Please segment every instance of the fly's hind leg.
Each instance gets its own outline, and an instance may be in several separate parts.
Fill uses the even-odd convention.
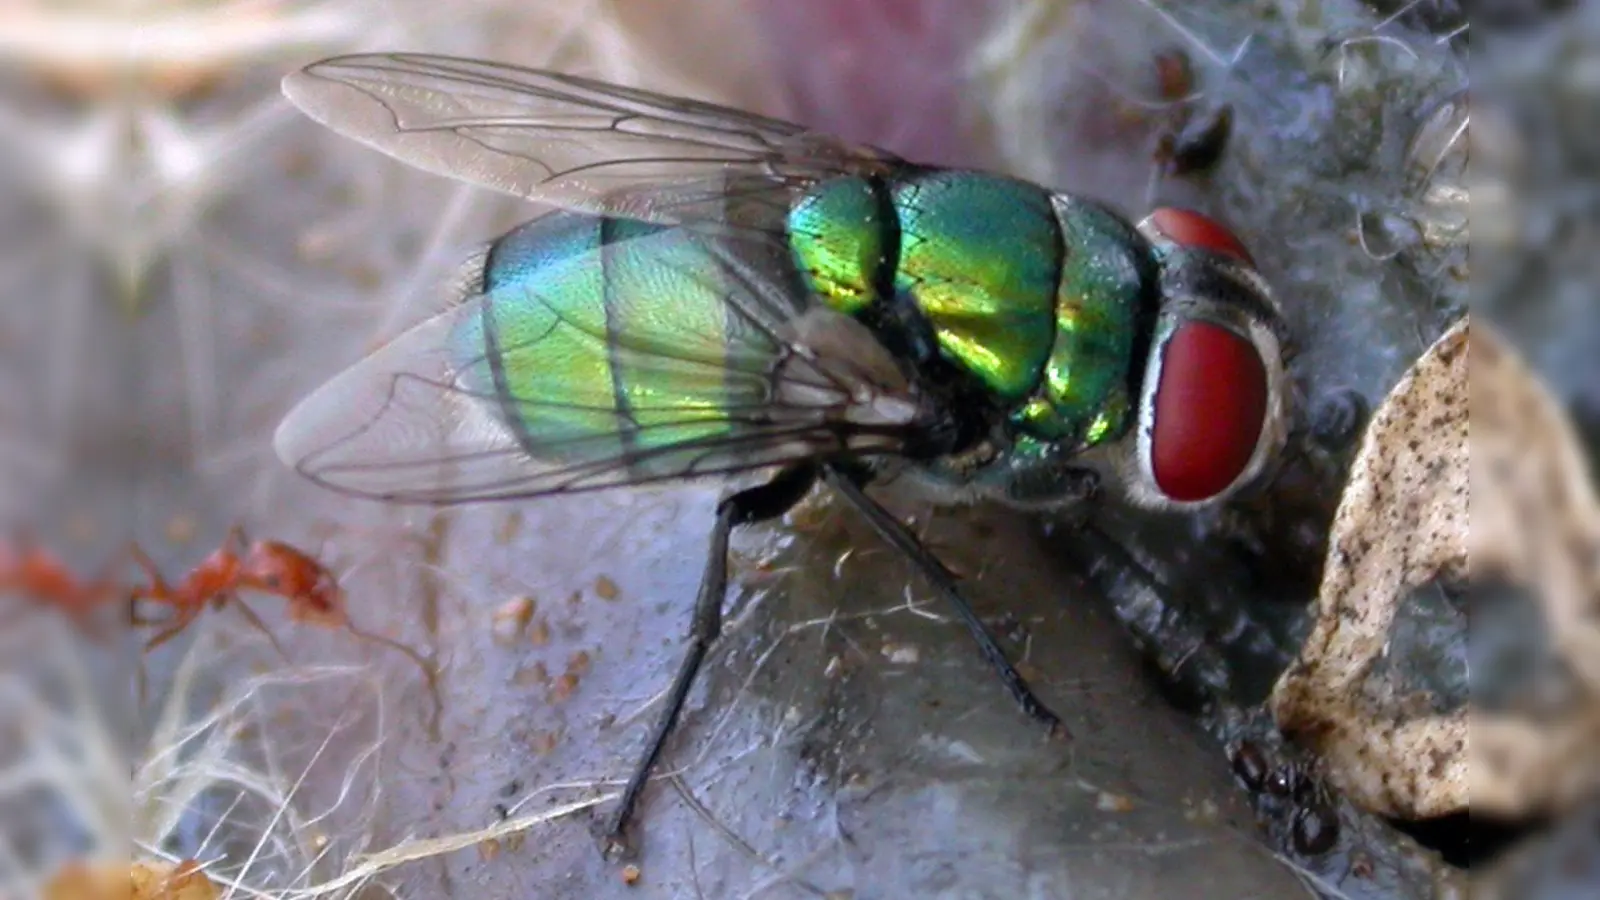
[[[634,851],[627,832],[641,793],[675,725],[707,651],[720,635],[722,610],[726,590],[729,537],[734,527],[775,518],[785,513],[807,494],[818,475],[814,466],[807,464],[783,469],[767,483],[732,494],[718,503],[706,562],[696,602],[684,656],[667,693],[663,707],[649,735],[644,750],[628,780],[614,811],[594,824],[604,857],[614,861],[631,855]]]

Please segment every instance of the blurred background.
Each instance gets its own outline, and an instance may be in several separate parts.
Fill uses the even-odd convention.
[[[458,0],[0,0],[0,897],[199,897],[984,897],[1596,897],[1600,887],[1600,511],[1590,482],[1600,440],[1600,317],[1595,311],[1600,3],[1427,0]],[[356,501],[306,485],[271,455],[270,432],[296,399],[451,299],[463,260],[539,208],[409,169],[313,125],[280,97],[282,75],[333,53],[391,48],[457,54],[558,69],[785,117],[926,162],[996,169],[1140,213],[1157,203],[1193,205],[1231,224],[1260,263],[1295,331],[1296,428],[1288,461],[1266,492],[1206,518],[1159,519],[1108,508],[1090,526],[899,503],[1077,737],[1050,745],[1016,714],[923,582],[826,495],[738,538],[727,628],[643,808],[641,855],[630,868],[601,862],[587,827],[625,778],[678,655],[717,494],[708,486],[431,512]],[[146,653],[154,629],[126,624],[126,589],[152,580],[125,552],[135,542],[172,586],[204,564],[235,525],[316,558],[344,586],[349,622],[319,625],[280,597],[248,592]],[[1378,623],[1370,652],[1316,661],[1311,647],[1343,648],[1339,622]],[[1465,408],[1473,410],[1472,529],[1467,527]],[[1476,306],[1471,353],[1458,328]]]

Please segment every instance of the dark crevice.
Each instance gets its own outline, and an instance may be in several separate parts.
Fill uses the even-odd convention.
[[[1413,821],[1391,820],[1391,824],[1410,835],[1421,844],[1439,853],[1448,864],[1460,868],[1477,868],[1497,858],[1527,837],[1539,831],[1545,824],[1540,822],[1515,822],[1462,812],[1432,819]]]

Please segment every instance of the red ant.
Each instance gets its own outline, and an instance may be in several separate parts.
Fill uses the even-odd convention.
[[[241,527],[232,528],[222,546],[196,566],[176,585],[167,584],[148,555],[137,544],[129,550],[135,563],[145,572],[149,585],[133,588],[133,603],[146,600],[164,604],[174,609],[173,615],[156,621],[135,618],[135,624],[165,624],[164,628],[146,643],[147,651],[169,641],[196,619],[208,604],[219,609],[231,599],[252,624],[276,643],[266,625],[237,595],[240,590],[251,590],[283,597],[288,601],[290,620],[328,627],[348,626],[343,593],[335,578],[321,563],[290,545],[273,540],[247,543]]]
[[[438,703],[437,673],[432,663],[401,642],[356,628],[348,617],[344,593],[333,573],[315,558],[286,543],[275,541],[247,542],[240,526],[229,531],[223,545],[190,570],[178,584],[168,584],[146,552],[135,543],[126,552],[143,571],[149,583],[138,587],[120,584],[106,574],[89,581],[79,580],[59,558],[25,540],[14,545],[0,540],[0,595],[15,593],[54,605],[85,625],[96,610],[112,600],[126,600],[131,624],[163,626],[145,645],[146,653],[177,636],[208,607],[221,608],[230,600],[269,641],[283,658],[289,658],[266,624],[237,595],[246,589],[285,598],[290,621],[344,629],[362,639],[374,641],[403,653],[420,667]],[[173,614],[159,619],[142,619],[137,612],[140,600],[171,606]]]
[[[150,622],[135,617],[135,623],[166,626],[146,643],[146,653],[177,635],[198,617],[208,605],[218,609],[231,600],[257,629],[263,632],[281,656],[288,657],[264,622],[236,594],[245,589],[285,598],[291,621],[331,628],[342,628],[362,639],[373,641],[402,652],[420,666],[431,685],[436,677],[432,665],[411,648],[395,640],[356,628],[348,617],[344,593],[333,574],[319,561],[291,545],[277,541],[247,542],[240,526],[231,529],[223,545],[195,567],[176,585],[168,585],[146,553],[136,545],[129,550],[136,564],[145,572],[150,584],[133,589],[132,601],[148,600],[173,607],[172,616]]]
[[[0,594],[16,594],[57,607],[85,627],[98,609],[125,593],[109,576],[110,567],[101,575],[89,580],[82,580],[72,572],[60,558],[35,544],[30,538],[25,537],[15,543],[0,541]]]

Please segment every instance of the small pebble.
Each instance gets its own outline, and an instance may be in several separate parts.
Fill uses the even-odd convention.
[[[881,649],[884,656],[891,664],[902,665],[914,664],[919,660],[920,654],[916,646],[908,644],[887,644]]]
[[[524,595],[512,598],[499,606],[493,614],[491,628],[493,638],[497,644],[506,645],[514,644],[527,627],[535,610],[534,598]]]
[[[501,844],[497,839],[486,839],[477,845],[478,852],[481,860],[488,863],[498,857],[502,849]]]
[[[1105,812],[1114,812],[1123,813],[1132,811],[1134,807],[1133,800],[1125,795],[1102,791],[1098,796],[1096,805],[1098,810]]]

